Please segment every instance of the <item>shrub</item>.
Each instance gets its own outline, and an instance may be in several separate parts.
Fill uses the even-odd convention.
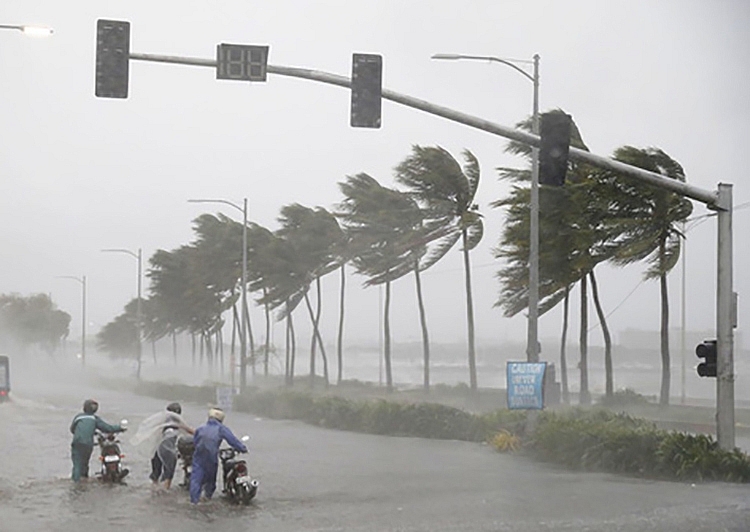
[[[611,408],[616,407],[637,406],[651,404],[654,398],[642,395],[629,388],[625,388],[616,391],[613,395],[609,397],[605,395],[600,398],[598,402],[603,406]]]
[[[667,475],[681,480],[720,480],[740,482],[750,482],[750,464],[747,456],[738,449],[727,451],[720,449],[712,436],[703,434],[694,435],[676,432],[669,432],[662,440],[656,452],[659,458],[662,472]]]

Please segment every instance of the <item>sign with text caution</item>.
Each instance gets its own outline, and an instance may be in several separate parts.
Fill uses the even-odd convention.
[[[507,379],[507,404],[509,409],[543,409],[544,405],[544,379],[547,362],[534,363],[524,362],[508,362],[506,371]]]

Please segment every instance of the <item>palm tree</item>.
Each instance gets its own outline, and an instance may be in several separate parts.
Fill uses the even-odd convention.
[[[415,277],[423,343],[424,371],[424,388],[429,390],[429,340],[419,271],[424,267],[419,263],[425,252],[422,212],[415,201],[404,193],[382,186],[371,176],[361,173],[350,177],[338,185],[345,197],[339,206],[338,216],[342,220],[351,239],[349,247],[357,271],[369,277],[364,286],[385,284],[386,292],[384,311],[384,353],[387,388],[392,389],[390,321],[390,307],[391,283],[412,271]]]
[[[688,218],[692,211],[692,203],[688,199],[671,192],[619,176],[611,172],[603,171],[602,179],[609,180],[618,193],[610,223],[618,225],[620,235],[617,242],[617,250],[612,259],[613,263],[621,266],[646,259],[648,266],[644,274],[645,279],[659,279],[661,306],[660,333],[660,348],[662,367],[660,394],[660,405],[669,405],[670,382],[671,378],[668,328],[669,324],[669,306],[667,286],[667,274],[677,263],[680,255],[682,234],[678,229],[679,223]],[[616,160],[663,175],[668,178],[685,182],[684,171],[680,164],[658,148],[639,149],[631,146],[624,146],[613,152]]]
[[[267,306],[271,310],[281,309],[277,316],[279,320],[286,320],[286,341],[285,384],[292,386],[294,379],[296,341],[292,318],[292,314],[305,295],[303,291],[310,287],[302,281],[305,276],[292,245],[287,241],[266,228],[254,223],[248,226],[248,285],[250,290],[263,294],[256,302]]]
[[[422,147],[414,145],[411,154],[395,168],[395,180],[406,187],[408,192],[417,200],[423,215],[423,242],[434,243],[421,265],[422,270],[427,269],[441,259],[461,239],[464,265],[468,338],[468,355],[470,387],[473,393],[477,391],[477,384],[474,321],[469,252],[479,244],[483,235],[483,222],[477,206],[474,202],[480,178],[480,169],[476,157],[468,150],[463,151],[464,167],[442,147]]]
[[[567,333],[567,312],[570,288],[577,281],[581,285],[580,377],[580,399],[582,403],[589,403],[587,350],[588,338],[587,313],[588,281],[590,281],[595,304],[605,342],[606,394],[613,395],[612,350],[611,339],[600,301],[594,270],[597,265],[612,256],[617,226],[607,223],[612,193],[609,183],[601,181],[589,165],[570,161],[566,185],[562,187],[540,187],[540,310],[542,314],[563,301],[564,307],[560,357],[564,399],[568,395],[565,344]],[[495,257],[506,259],[508,263],[498,274],[503,287],[497,305],[504,307],[506,315],[512,316],[528,307],[528,244],[529,192],[527,184],[531,173],[529,169],[498,168],[501,178],[512,181],[514,185],[508,197],[492,203],[493,207],[507,208],[506,222],[500,244],[495,250]],[[521,155],[530,161],[532,148],[517,142],[510,142],[507,152]],[[581,149],[587,149],[574,123],[570,143]],[[516,125],[525,130],[531,130],[531,118]],[[544,114],[563,112],[555,109]]]
[[[311,380],[315,374],[315,366],[316,342],[320,348],[324,366],[324,382],[329,383],[327,358],[319,327],[321,312],[321,278],[340,267],[340,252],[338,251],[346,240],[346,236],[339,226],[335,217],[323,207],[312,209],[296,203],[282,207],[278,220],[281,226],[277,234],[291,244],[295,250],[298,262],[302,267],[305,280],[304,298],[313,327],[313,336],[311,342]],[[316,288],[316,308],[314,313],[308,295],[308,287],[314,281]]]

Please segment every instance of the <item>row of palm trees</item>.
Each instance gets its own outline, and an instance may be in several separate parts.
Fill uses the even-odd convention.
[[[468,372],[471,391],[477,388],[470,253],[483,238],[483,221],[475,199],[480,180],[480,166],[474,154],[464,150],[461,163],[441,147],[416,147],[394,170],[395,187],[387,187],[366,173],[349,176],[338,184],[343,197],[332,211],[295,204],[282,207],[275,232],[256,223],[248,224],[248,289],[265,312],[265,344],[256,347],[251,323],[247,322],[251,364],[262,363],[265,375],[269,370],[271,316],[285,321],[284,369],[287,384],[294,382],[296,361],[295,311],[302,305],[312,328],[309,354],[310,382],[314,382],[319,351],[324,382],[329,383],[328,356],[320,330],[322,277],[338,271],[340,276],[336,382],[343,380],[343,347],[346,265],[364,277],[364,286],[383,285],[385,292],[383,315],[384,355],[386,386],[392,390],[390,306],[392,284],[403,276],[414,275],[423,346],[423,387],[430,389],[430,343],[420,275],[459,244],[463,256],[466,299]],[[647,260],[646,278],[660,278],[662,297],[662,403],[669,400],[668,306],[666,275],[678,259],[681,235],[674,227],[691,213],[691,203],[686,199],[584,164],[571,162],[565,187],[540,187],[540,313],[563,303],[563,330],[561,342],[561,371],[564,397],[569,400],[565,346],[570,291],[577,282],[581,290],[581,402],[589,401],[587,365],[587,298],[589,282],[605,340],[606,394],[613,393],[611,341],[599,295],[594,268],[605,261],[619,266]],[[150,297],[143,303],[142,326],[147,338],[152,340],[189,332],[211,363],[217,352],[223,357],[222,331],[228,315],[232,321],[232,350],[242,317],[250,313],[240,312],[242,225],[222,215],[203,214],[194,221],[195,241],[171,251],[158,250],[149,261]],[[491,204],[506,211],[506,221],[494,255],[504,263],[497,275],[502,289],[497,303],[509,317],[525,310],[528,305],[529,168],[498,168],[500,177],[512,183],[510,195]],[[616,159],[684,181],[682,167],[659,149],[623,147],[614,153]],[[102,349],[128,354],[127,345],[137,341],[132,302],[125,312],[104,328],[98,338]],[[511,141],[508,151],[530,159],[530,147]],[[576,127],[572,144],[586,149]],[[529,130],[532,123],[528,119],[517,126]]]
[[[274,231],[252,222],[247,227],[248,290],[255,295],[255,302],[265,309],[266,344],[256,347],[251,324],[247,321],[251,364],[262,363],[265,375],[269,369],[271,315],[286,322],[284,368],[287,383],[293,383],[296,363],[295,311],[303,305],[312,326],[309,366],[313,383],[319,352],[324,382],[329,383],[328,356],[320,330],[322,277],[340,271],[339,322],[337,344],[337,383],[343,379],[343,343],[346,265],[365,277],[364,286],[384,285],[386,297],[383,311],[386,382],[389,391],[394,386],[391,362],[390,299],[392,283],[409,274],[415,275],[424,353],[424,388],[430,389],[430,353],[426,314],[422,296],[420,273],[438,262],[461,240],[464,258],[467,301],[469,380],[474,391],[477,385],[469,253],[481,240],[484,225],[474,202],[480,175],[478,160],[466,150],[463,167],[443,148],[414,146],[411,155],[395,168],[394,178],[404,189],[388,188],[364,172],[347,178],[339,184],[343,198],[332,213],[321,207],[312,208],[295,203],[282,207],[278,218],[279,228]],[[195,241],[171,251],[159,250],[149,259],[150,296],[142,306],[142,328],[147,339],[154,340],[186,331],[198,339],[199,352],[212,362],[224,343],[221,337],[227,314],[232,315],[232,347],[241,317],[250,315],[240,310],[242,225],[222,215],[203,214],[194,221]],[[132,350],[123,347],[138,341],[131,302],[124,313],[102,329],[98,346],[111,352],[131,356]]]
[[[580,401],[589,404],[587,347],[589,283],[605,346],[605,394],[611,396],[614,390],[611,336],[600,300],[595,268],[602,263],[623,266],[642,261],[646,262],[645,279],[659,279],[661,301],[660,346],[662,369],[660,404],[668,405],[670,388],[669,303],[667,288],[667,274],[677,264],[683,236],[678,225],[690,216],[693,205],[688,199],[662,189],[587,164],[570,161],[565,187],[540,187],[540,314],[563,302],[563,323],[560,347],[561,378],[564,401],[569,401],[566,354],[570,291],[576,283],[580,288]],[[507,209],[507,218],[495,256],[505,260],[505,266],[497,273],[503,289],[497,304],[503,308],[506,316],[513,316],[528,307],[528,241],[529,169],[499,168],[500,177],[513,183],[510,195],[491,205]],[[660,174],[667,178],[685,181],[685,174],[680,164],[658,148],[637,149],[630,145],[616,149],[613,156],[616,160]],[[511,141],[507,150],[531,160],[530,147]],[[577,126],[572,126],[571,145],[588,151]],[[531,120],[517,124],[519,128],[531,131]]]

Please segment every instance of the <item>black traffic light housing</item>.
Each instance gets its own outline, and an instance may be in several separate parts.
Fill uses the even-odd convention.
[[[382,90],[382,55],[354,53],[352,63],[351,94],[350,123],[351,127],[380,128],[381,124]]]
[[[570,115],[562,112],[551,112],[542,115],[541,120],[539,156],[539,183],[543,185],[560,186],[564,184],[567,171],[572,119]]]
[[[106,98],[128,98],[129,65],[130,35],[130,23],[125,21],[119,21],[98,19],[97,25],[96,63],[95,84],[95,96]]]
[[[706,340],[702,343],[697,345],[695,352],[698,357],[705,360],[697,366],[697,372],[700,377],[717,377],[717,340]]]

